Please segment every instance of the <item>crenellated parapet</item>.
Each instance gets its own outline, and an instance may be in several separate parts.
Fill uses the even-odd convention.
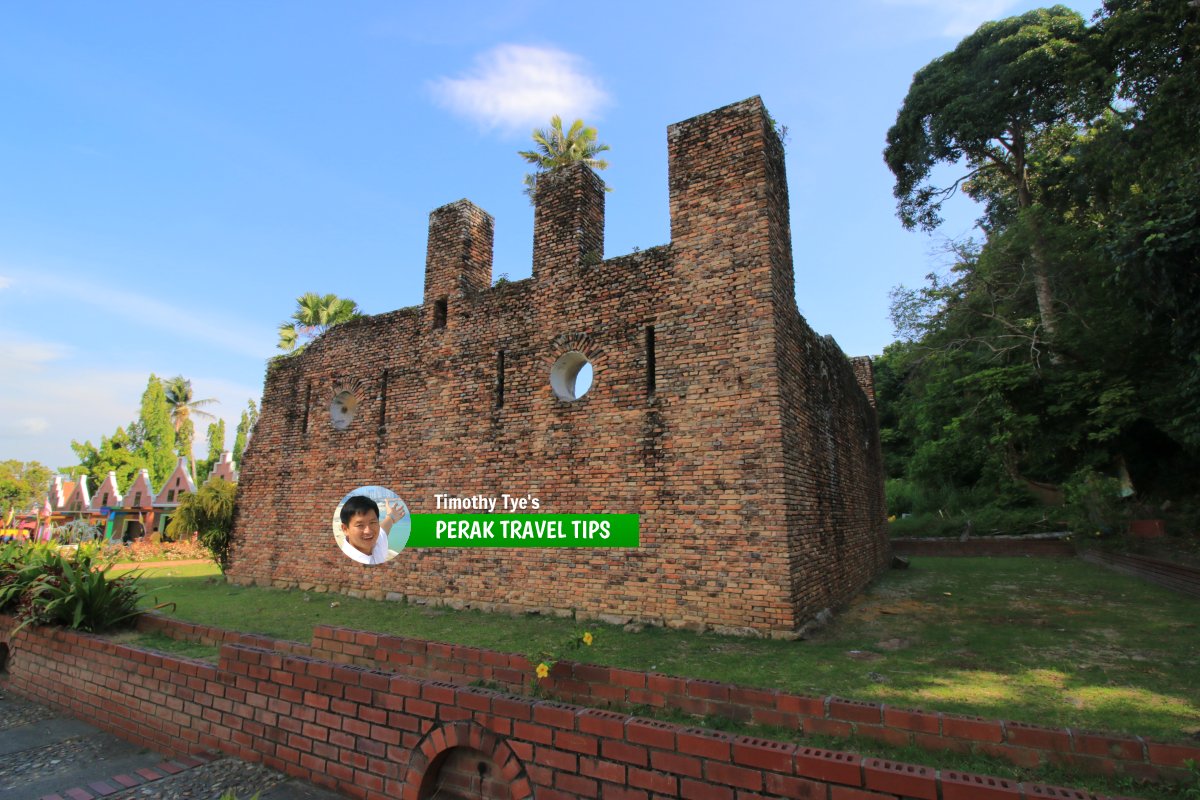
[[[670,126],[667,131],[671,242],[615,258],[604,258],[605,185],[581,163],[542,174],[535,194],[532,277],[492,288],[493,217],[465,199],[430,214],[423,304],[336,326],[295,356],[275,361],[268,372],[260,418],[242,465],[230,580],[507,610],[538,610],[791,637],[816,615],[845,603],[888,562],[878,433],[862,370],[810,328],[797,311],[783,145],[760,98],[754,97]],[[329,528],[334,506],[349,492],[361,486],[385,486],[401,495],[413,513],[436,513],[439,495],[533,495],[548,513],[636,513],[641,519],[641,548],[627,552],[478,549],[404,551],[387,563],[369,568],[344,557]]]

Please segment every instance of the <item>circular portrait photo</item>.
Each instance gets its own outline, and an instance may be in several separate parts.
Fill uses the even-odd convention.
[[[385,563],[395,557],[406,545],[411,527],[411,520],[408,507],[395,492],[380,486],[363,486],[347,494],[334,509],[332,527],[337,545],[348,558],[362,564],[373,565]]]

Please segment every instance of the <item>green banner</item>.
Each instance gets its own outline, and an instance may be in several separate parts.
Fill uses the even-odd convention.
[[[639,517],[635,514],[411,514],[411,532],[405,547],[469,547],[632,548],[639,547]]]

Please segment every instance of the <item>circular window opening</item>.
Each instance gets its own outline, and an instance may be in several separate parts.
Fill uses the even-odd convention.
[[[554,364],[551,370],[550,380],[553,391],[558,399],[569,402],[580,399],[590,390],[593,380],[593,367],[584,354],[577,351],[570,351],[561,356]]]
[[[330,413],[333,427],[340,430],[348,427],[354,418],[358,404],[358,399],[352,392],[344,391],[335,396],[331,402]]]

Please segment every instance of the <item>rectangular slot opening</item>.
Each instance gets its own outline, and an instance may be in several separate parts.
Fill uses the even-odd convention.
[[[302,433],[306,433],[308,428],[308,421],[310,409],[311,393],[312,387],[310,382],[306,386],[305,396],[303,409],[302,426]]]
[[[504,403],[505,379],[505,350],[499,350],[497,354],[496,400],[495,405],[496,408],[502,408]]]
[[[447,323],[448,301],[446,297],[435,300],[434,307],[434,312],[433,327],[436,329],[445,328]]]
[[[645,330],[646,362],[646,393],[647,397],[653,397],[656,390],[656,379],[655,375],[656,371],[655,356],[655,331],[654,326],[647,326]]]
[[[384,369],[381,376],[380,401],[380,408],[378,424],[380,433],[384,433],[386,426],[387,395],[388,389],[388,382],[389,374],[388,369]]]

